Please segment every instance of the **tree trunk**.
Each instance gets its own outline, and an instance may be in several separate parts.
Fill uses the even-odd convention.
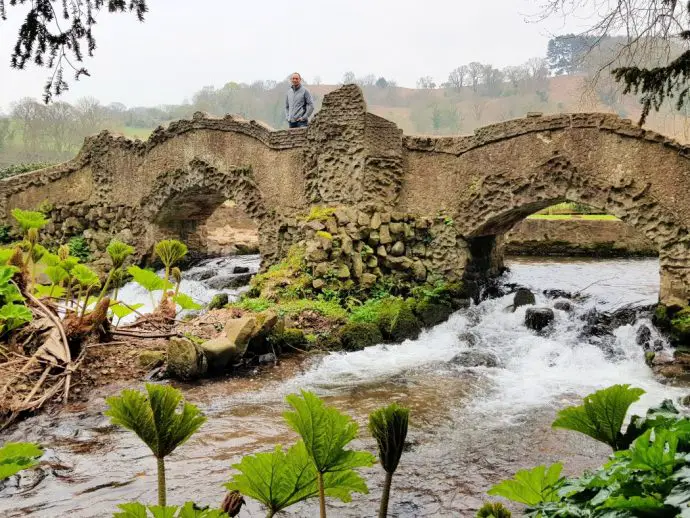
[[[319,494],[320,502],[320,518],[326,518],[325,497],[324,485],[323,478],[323,474],[319,472],[318,475]]]
[[[386,518],[388,509],[390,491],[392,482],[393,473],[386,472],[386,476],[384,484],[383,493],[381,498],[380,507],[379,511],[378,518]]]
[[[158,478],[158,505],[164,507],[166,506],[166,485],[165,470],[165,466],[164,457],[159,457],[161,458],[157,458]]]

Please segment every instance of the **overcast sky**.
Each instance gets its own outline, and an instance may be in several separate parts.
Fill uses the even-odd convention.
[[[275,0],[252,1],[226,0],[149,0],[150,10],[143,25],[132,15],[100,13],[95,31],[98,47],[94,57],[85,64],[93,76],[70,82],[70,90],[63,99],[71,102],[81,96],[94,96],[104,103],[121,102],[128,106],[179,103],[207,84],[221,88],[227,81],[248,82],[259,79],[281,79],[296,69],[309,81],[319,75],[324,83],[336,83],[348,69],[361,76],[371,73],[396,80],[399,85],[413,87],[420,76],[430,75],[438,82],[445,81],[451,69],[475,59],[499,67],[519,64],[532,57],[545,55],[548,38],[574,28],[564,26],[562,20],[552,19],[545,23],[529,23],[530,16],[538,12],[541,0],[494,0],[490,2],[474,2],[459,0],[301,0],[297,1]],[[0,68],[0,109],[7,110],[11,102],[25,96],[40,97],[48,73],[47,69],[11,70],[9,60],[19,24],[26,9],[7,4],[8,22],[0,22],[0,63],[8,64]]]

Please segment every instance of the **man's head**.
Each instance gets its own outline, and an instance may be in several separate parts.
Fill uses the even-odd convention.
[[[290,76],[290,81],[293,87],[297,87],[300,85],[301,81],[301,76],[299,73],[295,72]]]

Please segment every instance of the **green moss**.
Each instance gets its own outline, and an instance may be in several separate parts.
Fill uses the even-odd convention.
[[[329,232],[323,231],[317,231],[315,235],[318,237],[324,238],[328,240],[333,240],[333,236]]]
[[[255,275],[250,282],[250,291],[252,295],[259,295],[263,297],[278,300],[284,298],[298,298],[303,297],[311,293],[312,276],[306,271],[305,253],[302,247],[293,245],[289,250],[285,259],[269,268],[265,273]]]
[[[310,210],[309,214],[304,218],[307,221],[325,221],[335,213],[336,209],[331,207],[313,206]]]
[[[279,315],[297,315],[305,311],[314,311],[322,315],[327,318],[335,320],[346,320],[348,315],[347,311],[336,302],[332,301],[305,299],[296,299],[283,301],[277,304],[275,308]]]
[[[455,299],[464,297],[464,289],[463,284],[458,282],[452,283],[441,280],[435,282],[413,287],[411,290],[412,295],[416,298],[418,302],[422,301],[448,305],[452,306],[454,298]]]
[[[677,338],[679,343],[685,345],[690,343],[690,307],[686,307],[675,314],[671,322],[671,327],[673,332]]]
[[[664,329],[668,328],[670,321],[668,315],[668,308],[663,304],[658,304],[655,309],[653,320],[654,325],[660,328]]]
[[[381,314],[384,299],[369,299],[359,306],[353,309],[349,318],[350,322],[359,322],[376,323],[380,317],[380,312]]]
[[[414,338],[418,336],[421,329],[420,324],[407,302],[399,297],[388,297],[381,299],[371,299],[353,310],[350,318],[350,322],[374,323],[378,326],[385,339],[399,342],[408,338]]]
[[[337,351],[343,349],[343,345],[340,338],[339,334],[331,333],[327,333],[329,332],[317,335],[315,346],[320,349],[324,350]]]
[[[207,308],[208,310],[219,309],[225,307],[228,303],[228,293],[216,293],[213,297]]]
[[[653,323],[659,328],[665,331],[670,337],[672,344],[677,347],[682,347],[690,345],[690,307],[679,308],[677,307],[668,307],[660,303],[656,308],[653,319]]]
[[[184,337],[188,339],[193,343],[199,345],[200,345],[206,341],[206,340],[199,337],[188,332],[187,332],[183,334]]]
[[[340,329],[339,334],[343,349],[350,351],[360,350],[366,347],[378,344],[384,340],[377,324],[372,323],[362,322],[350,322]]]
[[[426,299],[418,302],[415,311],[417,316],[418,316],[425,326],[434,326],[443,322],[453,313],[453,308],[447,303],[439,302],[435,302]]]
[[[396,342],[400,342],[406,339],[414,339],[418,337],[421,331],[421,327],[419,321],[409,307],[403,302],[399,307],[397,312],[388,325],[380,321],[379,325],[385,337],[390,339]]]
[[[265,298],[259,297],[254,298],[243,298],[239,301],[234,303],[229,304],[228,307],[233,307],[241,309],[258,313],[275,306],[275,303]]]

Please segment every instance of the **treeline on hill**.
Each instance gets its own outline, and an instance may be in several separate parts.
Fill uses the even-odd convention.
[[[636,99],[622,97],[620,86],[610,77],[609,69],[617,64],[612,58],[624,42],[619,38],[607,38],[592,48],[593,41],[585,37],[567,35],[554,38],[549,42],[545,58],[531,58],[522,65],[500,68],[475,61],[453,68],[443,82],[429,76],[420,77],[415,89],[399,88],[395,81],[373,74],[358,77],[353,71],[345,72],[341,83],[356,83],[362,87],[370,110],[397,123],[406,133],[441,134],[469,133],[481,126],[522,116],[531,111],[551,113],[590,110],[614,112],[623,117],[635,117],[639,110]],[[9,114],[0,117],[0,170],[16,163],[59,162],[74,156],[87,136],[106,129],[145,139],[155,127],[173,120],[190,117],[196,110],[220,117],[228,113],[263,121],[276,128],[285,128],[283,105],[288,83],[286,79],[256,81],[250,84],[230,82],[219,88],[207,85],[182,104],[151,107],[127,107],[120,103],[102,104],[95,98],[83,98],[72,104],[60,101],[47,105],[35,99],[23,98],[12,105]],[[649,119],[649,127],[684,140],[690,137],[686,114],[675,112],[669,104],[669,109]],[[307,82],[319,107],[324,95],[338,85],[322,85],[319,76]],[[658,59],[661,49],[648,51],[649,60]],[[586,81],[596,76],[598,81]],[[664,60],[669,55],[665,48]]]

